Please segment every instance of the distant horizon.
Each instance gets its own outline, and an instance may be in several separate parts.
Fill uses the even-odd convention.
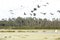
[[[60,21],[60,18],[51,18],[53,19],[42,18],[30,17],[19,17],[24,19],[31,18],[42,19],[43,21],[45,19],[51,21],[57,20]],[[6,20],[7,22],[9,19],[13,19],[14,18],[4,18],[0,19],[0,21]],[[19,18],[17,17],[15,18],[14,19],[15,19]],[[34,19],[34,20],[35,20],[36,19]]]

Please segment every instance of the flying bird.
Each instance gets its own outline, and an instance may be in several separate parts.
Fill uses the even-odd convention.
[[[50,4],[47,2],[45,5],[42,6],[48,6],[46,4]]]
[[[13,11],[14,10],[9,10],[11,14],[14,14]]]
[[[10,10],[8,11],[12,11],[14,10]]]
[[[39,12],[42,13],[40,14],[46,15],[46,13]]]
[[[46,15],[46,13],[42,13],[45,15]]]
[[[60,10],[58,10],[56,11],[60,13]]]
[[[33,13],[33,16],[36,16],[36,13]]]
[[[55,14],[51,13],[49,14],[53,15]]]
[[[13,14],[15,13],[10,13]]]
[[[24,14],[25,15],[26,15],[25,11]]]
[[[48,2],[45,4],[50,4]]]
[[[36,9],[38,8],[34,8],[34,11],[38,10]]]
[[[31,11],[32,13],[34,12],[32,11]]]
[[[32,16],[31,12],[30,15]]]
[[[41,8],[39,7],[41,6],[37,5],[38,8]]]
[[[46,7],[48,5],[42,5]]]

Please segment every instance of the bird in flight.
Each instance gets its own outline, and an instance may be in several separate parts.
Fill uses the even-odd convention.
[[[39,12],[42,13],[40,14],[46,15],[46,13]]]
[[[37,5],[38,8],[41,8],[39,7],[41,6]]]
[[[34,12],[32,11],[31,11],[32,13]]]
[[[33,13],[33,16],[36,16],[36,13]]]
[[[34,11],[38,10],[36,9],[38,8],[34,8]]]
[[[30,15],[32,16],[31,12]]]
[[[48,5],[46,4],[50,4],[48,2],[44,5],[42,5],[46,7]]]
[[[60,13],[60,10],[58,10],[56,11]]]
[[[50,4],[48,2],[45,4]]]
[[[26,15],[25,11],[24,14],[25,15]]]
[[[51,13],[49,14],[53,15],[55,14]]]
[[[14,14],[13,11],[14,10],[9,10],[11,14]]]
[[[42,5],[46,7],[48,5]]]

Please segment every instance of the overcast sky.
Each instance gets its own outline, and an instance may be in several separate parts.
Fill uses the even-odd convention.
[[[37,8],[37,12],[36,10],[34,13],[36,13],[36,17],[39,18],[45,18],[49,19],[56,18],[60,18],[60,13],[57,12],[57,10],[60,10],[60,0],[0,0],[0,19],[5,18],[6,20],[6,18],[19,17],[17,16],[24,17],[30,17],[31,10],[33,10],[33,8]],[[13,10],[13,13],[15,14],[10,14],[12,13],[8,10]],[[43,12],[47,14],[45,15],[41,14],[40,12]],[[39,8],[38,9],[37,6],[38,5],[42,6]],[[53,13],[55,15],[50,15],[50,13]],[[27,15],[24,16],[24,11]],[[45,4],[48,2],[50,4]],[[48,6],[43,6],[43,5],[47,5]]]

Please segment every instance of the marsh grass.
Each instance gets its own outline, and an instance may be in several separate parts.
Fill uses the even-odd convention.
[[[1,32],[16,32],[14,31],[0,31]]]
[[[31,31],[19,30],[17,32],[25,32],[23,33],[28,32],[39,32],[37,31],[32,31],[34,30]],[[16,32],[15,30],[6,30],[2,31],[2,29],[0,32]]]
[[[44,29],[43,32],[46,32]]]
[[[0,40],[7,40],[4,38],[0,38]]]
[[[12,36],[9,36],[9,38],[12,38]]]
[[[59,38],[54,39],[56,40],[60,40],[60,36]]]
[[[17,31],[20,32],[39,32],[37,31]]]
[[[44,39],[48,39],[46,36]]]
[[[23,37],[21,38],[25,38],[27,37]]]
[[[4,38],[7,38],[7,36],[4,36]]]
[[[20,32],[27,32],[25,31],[17,31]]]
[[[23,35],[26,36],[30,36],[28,35]]]

